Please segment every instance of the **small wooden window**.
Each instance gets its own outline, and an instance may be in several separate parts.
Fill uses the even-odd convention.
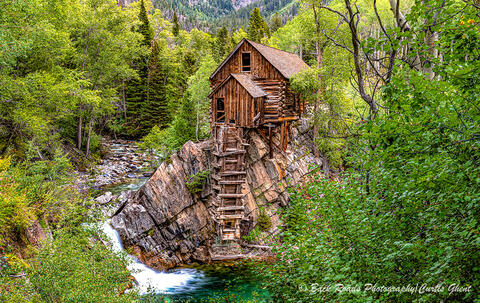
[[[216,101],[216,121],[219,122],[224,122],[225,120],[225,107],[224,98],[217,98]]]
[[[242,72],[250,72],[251,70],[251,53],[249,52],[245,52],[243,53],[242,54]]]

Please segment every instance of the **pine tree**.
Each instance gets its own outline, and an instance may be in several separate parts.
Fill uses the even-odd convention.
[[[167,92],[165,80],[166,72],[165,66],[162,63],[162,50],[159,45],[155,40],[152,44],[152,48],[149,63],[149,71],[147,81],[147,98],[141,114],[141,120],[142,132],[147,132],[155,125],[162,129],[168,126],[170,119],[168,108]]]
[[[248,38],[253,41],[257,42],[261,42],[261,40],[265,37],[269,38],[270,36],[270,30],[267,24],[260,14],[260,12],[259,8],[254,8],[251,13],[249,26],[248,31]]]
[[[149,22],[148,16],[146,10],[144,0],[141,0],[140,11],[139,15],[140,25],[138,29],[138,32],[142,34],[144,37],[143,44],[148,47],[150,47],[151,42],[154,38],[154,34]]]
[[[125,93],[126,97],[126,101],[128,125],[127,129],[130,135],[137,136],[141,134],[140,117],[142,108],[147,98],[147,89],[148,67],[147,62],[149,57],[144,57],[134,62],[135,67],[138,73],[139,79],[132,79],[127,83]],[[143,45],[149,48],[153,39],[153,31],[150,25],[144,2],[144,0],[142,0],[140,6],[140,11],[138,17],[140,21],[140,25],[136,30],[144,36]]]
[[[277,11],[272,18],[271,23],[270,29],[272,34],[273,33],[276,32],[279,28],[283,26],[282,20]]]
[[[180,27],[177,14],[175,10],[173,20],[173,27],[172,31],[175,37],[177,37],[178,36],[180,31]]]
[[[219,62],[223,60],[225,56],[229,51],[229,34],[227,29],[224,25],[219,31],[217,34],[214,44],[214,57],[216,62]]]

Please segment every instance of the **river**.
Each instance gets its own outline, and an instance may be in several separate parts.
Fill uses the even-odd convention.
[[[152,297],[159,302],[209,302],[213,299],[217,299],[223,302],[268,302],[268,292],[263,289],[259,280],[251,271],[248,265],[230,264],[198,265],[187,268],[179,268],[164,272],[157,271],[148,267],[137,260],[134,256],[128,255],[130,264],[128,268],[137,281],[137,288],[140,293],[146,296]],[[146,158],[142,156],[136,147],[134,142],[120,141],[111,143],[110,153],[98,169],[103,184],[97,184],[103,193],[109,191],[115,195],[127,190],[138,190],[148,179],[142,169],[148,166],[144,162]],[[124,250],[119,235],[108,222],[102,224],[101,228],[112,244],[112,249],[121,254]],[[120,173],[122,182],[113,184],[104,178],[115,176],[113,167]]]

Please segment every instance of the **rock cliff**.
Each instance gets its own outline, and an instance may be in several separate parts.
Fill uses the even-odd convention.
[[[212,205],[210,180],[207,178],[198,192],[193,191],[187,187],[192,175],[210,170],[212,158],[212,141],[208,140],[200,143],[187,142],[180,151],[164,161],[149,180],[121,206],[112,219],[112,225],[119,233],[125,246],[131,248],[141,261],[154,268],[165,269],[193,262],[207,262],[211,260],[212,248],[215,242],[215,225],[213,213],[216,206]],[[246,234],[254,227],[261,210],[269,216],[272,223],[271,232],[275,232],[281,223],[277,214],[277,210],[288,205],[289,195],[286,189],[301,182],[309,171],[311,165],[321,165],[320,160],[315,158],[310,151],[311,137],[308,126],[304,122],[293,128],[293,139],[285,154],[274,147],[274,157],[269,160],[269,145],[265,138],[256,130],[247,131],[247,140],[250,145],[247,151],[247,183],[244,189],[247,212],[253,220],[251,225],[247,227]],[[274,144],[279,146],[278,137],[274,135]]]

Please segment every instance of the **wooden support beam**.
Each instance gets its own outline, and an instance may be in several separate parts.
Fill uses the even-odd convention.
[[[272,159],[273,157],[273,148],[272,143],[273,145],[272,132],[272,127],[269,127],[269,158]]]

